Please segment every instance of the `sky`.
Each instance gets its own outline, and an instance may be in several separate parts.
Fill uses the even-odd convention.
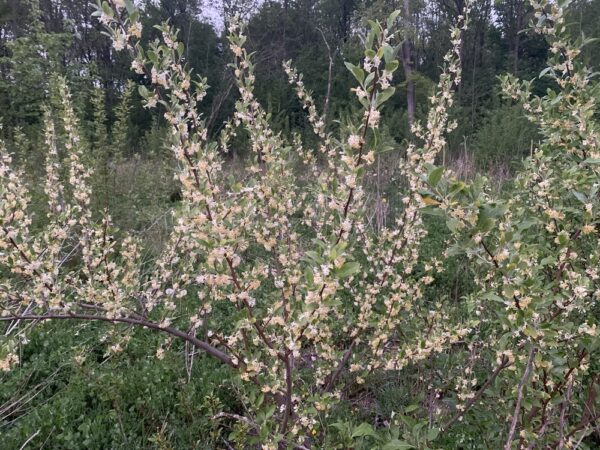
[[[224,26],[223,9],[223,0],[202,0],[202,11],[201,18],[213,25],[217,31],[222,31]],[[233,4],[240,4],[249,3],[248,1],[240,0],[228,0],[228,3]],[[253,0],[253,9],[255,9],[263,3],[263,0]]]

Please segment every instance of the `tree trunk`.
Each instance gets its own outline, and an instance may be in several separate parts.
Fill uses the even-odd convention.
[[[333,72],[334,60],[337,52],[337,48],[334,53],[326,38],[325,34],[321,28],[316,28],[320,32],[327,50],[329,63],[328,66],[328,76],[326,96],[325,97],[322,115],[324,119],[326,119],[329,109],[332,88],[333,78]]]
[[[415,118],[416,105],[415,90],[413,75],[414,65],[412,44],[411,41],[410,36],[412,32],[410,10],[410,0],[403,0],[403,10],[406,24],[405,29],[406,36],[402,44],[402,60],[403,68],[406,80],[407,110],[409,126],[413,125]]]
[[[516,6],[516,26],[514,40],[514,53],[513,68],[513,72],[516,76],[518,73],[519,62],[520,40],[520,32],[523,27],[524,6],[523,2],[519,1]]]

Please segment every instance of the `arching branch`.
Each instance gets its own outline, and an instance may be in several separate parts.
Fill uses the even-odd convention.
[[[230,356],[206,342],[199,339],[179,329],[168,326],[162,326],[159,324],[139,318],[125,317],[110,318],[92,314],[58,314],[50,313],[48,314],[38,314],[12,315],[4,317],[0,317],[0,322],[16,320],[31,321],[56,320],[77,320],[100,321],[115,323],[124,323],[139,326],[164,332],[171,335],[182,339],[186,341],[222,362],[234,368],[238,368],[238,364],[234,362]]]

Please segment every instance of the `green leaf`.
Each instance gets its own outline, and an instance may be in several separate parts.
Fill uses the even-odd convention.
[[[437,186],[437,185],[441,179],[442,176],[444,171],[444,167],[440,166],[432,170],[429,174],[428,179],[428,183],[433,187]]]
[[[409,413],[414,411],[418,409],[420,405],[414,404],[411,405],[407,406],[404,411],[406,412],[404,413]]]
[[[395,92],[395,88],[393,87],[389,87],[380,93],[377,98],[377,106],[379,106],[389,99]]]
[[[265,396],[263,395],[265,394],[261,392],[259,396],[257,397],[255,405],[257,406],[255,407],[259,407],[263,404]]]
[[[306,251],[305,254],[305,260],[312,261],[316,263],[321,264],[323,261],[321,256],[315,252],[313,251]]]
[[[395,439],[385,444],[382,448],[382,450],[402,450],[416,448],[404,441],[400,441],[400,440]]]
[[[546,68],[542,70],[538,76],[538,78],[541,78],[545,76],[548,72],[552,70],[552,68],[550,67],[546,67]]]
[[[399,66],[399,62],[397,59],[386,64],[385,68],[386,72],[392,73],[396,71]]]
[[[363,84],[365,77],[364,71],[359,67],[352,64],[348,62],[345,62],[345,65],[361,85]]]
[[[340,431],[344,431],[346,428],[346,423],[338,422],[337,422],[330,425],[328,425],[332,428],[334,428]]]
[[[381,25],[379,23],[372,20],[368,20],[368,24],[369,24],[376,37],[378,37],[381,35],[382,31]]]
[[[587,199],[585,195],[577,191],[573,191],[573,195],[582,203],[587,203]]]
[[[439,433],[439,429],[437,428],[432,428],[428,430],[427,434],[427,438],[429,441],[433,441],[434,440],[438,437]]]
[[[360,270],[360,264],[357,262],[347,262],[342,265],[342,266],[337,272],[338,277],[343,278],[345,278],[355,274],[356,273]]]
[[[265,419],[268,419],[273,416],[273,415],[275,411],[276,407],[277,406],[273,405],[269,407],[265,413]]]
[[[112,18],[114,17],[114,13],[112,7],[105,1],[103,1],[101,6],[104,13],[105,14],[109,17]]]
[[[370,424],[366,423],[362,423],[359,425],[354,429],[351,437],[354,438],[359,437],[370,436],[375,437],[377,436],[373,428]]]
[[[313,285],[314,283],[314,275],[312,270],[310,267],[306,267],[304,275],[306,280],[309,285]]]
[[[562,92],[561,94],[560,92],[552,101],[551,100],[549,104],[553,106],[557,104],[558,102],[562,100],[563,96]]]
[[[150,95],[149,91],[148,90],[145,86],[141,85],[138,88],[139,93],[140,95],[143,99],[147,99]]]
[[[458,230],[458,227],[460,223],[457,219],[451,218],[447,220],[446,224],[449,230],[454,233],[455,232]]]
[[[446,213],[441,209],[435,206],[429,206],[422,208],[419,210],[422,214],[439,217],[445,217]]]
[[[316,239],[311,239],[311,242],[316,246],[323,250],[324,252],[326,251],[328,247],[326,243],[323,240],[314,238]]]
[[[366,49],[371,49],[372,47],[375,36],[375,32],[371,31],[367,34],[367,37],[365,45]]]
[[[136,11],[136,9],[133,1],[131,0],[125,0],[125,5],[128,15],[132,16],[131,15],[132,13]]]
[[[395,10],[389,15],[386,21],[386,25],[388,30],[392,28],[394,24],[394,23],[401,12],[400,10]]]
[[[386,63],[390,63],[394,61],[395,59],[395,53],[393,48],[388,44],[383,44],[383,49],[384,59]]]
[[[366,51],[365,49],[365,57],[366,57],[371,59],[375,57],[376,53],[375,51],[371,49],[367,49]]]
[[[464,190],[467,186],[464,182],[460,181],[454,181],[450,187],[449,192],[451,194],[455,194]]]
[[[481,296],[485,299],[492,300],[501,303],[505,304],[505,300],[496,294],[492,292],[489,292]]]
[[[343,241],[342,241],[334,245],[334,246],[331,250],[331,255],[335,254],[336,256],[342,252],[347,248],[348,243]],[[335,259],[335,257],[332,258]]]
[[[523,332],[526,336],[534,338],[537,337],[537,333],[535,329],[529,326],[526,326],[523,330]]]
[[[518,230],[520,231],[524,231],[530,228],[535,225],[536,225],[537,221],[532,219],[527,219],[529,220],[525,220],[518,225]]]
[[[379,154],[389,153],[389,152],[397,150],[397,147],[389,145],[385,145],[376,149],[376,153]]]
[[[506,212],[506,208],[502,205],[498,206],[492,206],[486,205],[481,208],[480,213],[480,217],[485,219],[490,218],[495,218],[503,216]]]

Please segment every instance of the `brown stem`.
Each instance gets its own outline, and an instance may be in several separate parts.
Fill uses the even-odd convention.
[[[340,361],[336,370],[331,375],[324,389],[325,392],[329,392],[332,389],[344,368],[348,361],[356,344],[356,337],[352,342],[350,346],[346,351],[344,355]]]
[[[568,439],[572,436],[577,432],[596,422],[600,419],[600,416],[593,416],[581,422],[566,435],[565,438]],[[559,441],[556,441],[547,448],[557,448],[559,445]]]
[[[517,400],[514,411],[511,425],[506,443],[503,450],[511,450],[512,444],[518,423],[520,411],[524,393],[524,388],[527,383],[532,367],[535,356],[537,352],[537,348],[534,346],[532,346],[530,351],[523,376],[519,383]]]
[[[356,160],[355,167],[358,168],[362,163],[363,154],[365,146],[366,137],[368,130],[373,101],[377,92],[376,86],[379,78],[377,70],[373,80],[373,87],[369,97],[367,114],[364,121],[362,134],[361,134],[359,151]],[[349,189],[348,197],[343,210],[343,218],[345,219],[348,215],[350,206],[354,197],[354,188]],[[343,230],[341,227],[335,244],[339,243],[343,234]]]
[[[246,299],[243,303],[247,309],[249,318],[257,332],[259,336],[265,344],[269,349],[274,350],[274,346],[273,344],[266,334],[263,328],[259,325],[258,321],[254,315],[253,310],[251,306]],[[231,276],[233,281],[236,288],[239,292],[243,292],[244,290],[236,274],[232,259],[227,256],[225,259],[230,270]],[[284,360],[285,358],[282,352],[278,352],[277,355],[279,359]]]
[[[285,358],[285,374],[286,382],[285,405],[285,409],[281,426],[281,434],[285,435],[292,412],[292,395],[293,391],[292,364],[291,359],[293,358],[293,354],[290,352],[288,352]]]
[[[489,256],[493,263],[496,269],[500,271],[502,273],[498,262],[496,258],[487,245],[486,245],[484,240],[482,238],[481,243],[481,244],[484,249]],[[513,295],[513,299],[515,303],[515,305],[517,309],[521,310],[521,308],[519,300],[516,296],[517,295]]]
[[[565,394],[564,399],[561,405],[560,413],[559,430],[559,448],[563,448],[564,444],[564,432],[566,421],[566,415],[567,407],[570,401],[572,392],[573,384],[573,380],[570,380]]]
[[[489,256],[493,263],[496,268],[499,269],[499,265],[495,257],[488,247],[485,243],[485,242],[482,238],[481,242],[482,246],[486,252]]]
[[[551,393],[555,393],[559,391],[565,384],[569,379],[571,375],[576,368],[580,366],[581,363],[587,354],[586,350],[584,349],[579,353],[578,357],[578,361],[577,364],[572,367],[571,366],[565,374],[563,378],[555,387]]]

